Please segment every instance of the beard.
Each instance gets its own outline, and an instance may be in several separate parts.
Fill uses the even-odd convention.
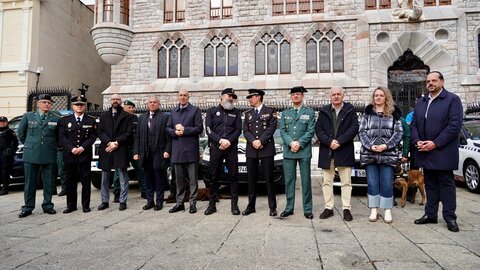
[[[222,106],[225,107],[223,108],[227,110],[231,110],[235,107],[233,103],[234,102],[231,102],[224,100],[223,102],[222,100]]]

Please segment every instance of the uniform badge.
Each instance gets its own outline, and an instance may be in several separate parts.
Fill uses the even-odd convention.
[[[73,123],[68,123],[67,127],[70,128],[71,128],[72,124]]]
[[[247,119],[251,120],[252,119],[252,115],[249,115],[249,118]]]
[[[218,110],[216,113],[216,116],[220,116],[220,112]]]

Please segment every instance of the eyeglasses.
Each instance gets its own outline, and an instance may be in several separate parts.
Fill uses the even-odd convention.
[[[121,98],[113,98],[109,99],[113,101],[114,100],[121,100]]]

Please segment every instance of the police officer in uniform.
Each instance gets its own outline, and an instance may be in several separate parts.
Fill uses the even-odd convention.
[[[308,219],[313,219],[312,208],[311,173],[310,164],[312,153],[311,147],[312,147],[311,141],[315,131],[315,114],[314,110],[303,105],[304,93],[308,91],[302,86],[292,87],[290,93],[290,98],[294,106],[283,111],[279,123],[280,134],[284,142],[283,149],[284,160],[283,161],[286,190],[286,205],[285,210],[281,213],[280,217],[286,217],[294,213],[296,171],[297,163],[299,163],[301,180],[303,204],[304,216]]]
[[[231,197],[231,211],[233,215],[239,215],[240,213],[238,206],[238,180],[237,176],[238,172],[238,138],[241,133],[242,128],[241,115],[240,111],[234,107],[233,102],[237,97],[232,88],[225,88],[221,94],[221,102],[219,106],[211,108],[207,111],[205,120],[206,130],[209,139],[210,155],[210,165],[212,180],[210,184],[210,200],[209,205],[203,214],[208,215],[216,213],[216,199],[219,187],[218,182],[221,173],[224,169],[223,163],[224,159],[228,172],[228,177],[230,181]]]
[[[31,215],[35,205],[35,195],[38,175],[40,170],[42,170],[43,189],[43,195],[44,199],[42,205],[43,212],[49,214],[56,214],[52,200],[53,181],[55,180],[55,165],[57,153],[58,123],[61,117],[60,113],[55,111],[51,111],[53,102],[51,96],[47,94],[42,94],[38,96],[37,106],[38,110],[34,112],[29,112],[24,115],[18,127],[18,138],[24,145],[23,161],[24,163],[25,181],[24,194],[25,204],[22,208],[18,218],[23,218]]]
[[[255,206],[256,202],[256,189],[257,179],[259,175],[259,162],[261,165],[261,169],[265,180],[268,197],[269,212],[270,216],[277,216],[276,206],[276,199],[273,178],[274,161],[275,151],[275,143],[273,137],[277,124],[277,119],[273,108],[263,105],[263,101],[264,91],[255,89],[249,89],[249,95],[246,97],[249,101],[252,109],[246,112],[243,124],[243,134],[247,141],[246,148],[246,156],[249,187],[249,202],[247,207],[241,214],[246,215],[256,212]]]
[[[0,182],[1,186],[0,191],[0,196],[8,194],[8,189],[10,176],[10,172],[13,165],[13,161],[18,145],[18,140],[14,131],[8,127],[8,120],[5,116],[1,116],[0,119],[0,178],[1,176]]]
[[[59,140],[64,148],[63,155],[63,159],[66,176],[67,186],[67,208],[62,212],[66,214],[77,210],[77,184],[80,179],[82,185],[82,204],[83,212],[91,212],[90,205],[91,185],[90,178],[92,154],[92,147],[96,138],[96,122],[94,118],[84,114],[86,108],[87,100],[84,96],[76,96],[71,99],[73,114],[62,118],[59,123]]]

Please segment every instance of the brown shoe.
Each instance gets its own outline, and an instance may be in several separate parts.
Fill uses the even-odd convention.
[[[320,216],[320,219],[326,219],[330,217],[334,216],[334,214],[333,210],[327,209],[326,208]]]
[[[346,221],[352,221],[353,219],[352,215],[349,209],[344,209],[343,212],[343,219]]]

